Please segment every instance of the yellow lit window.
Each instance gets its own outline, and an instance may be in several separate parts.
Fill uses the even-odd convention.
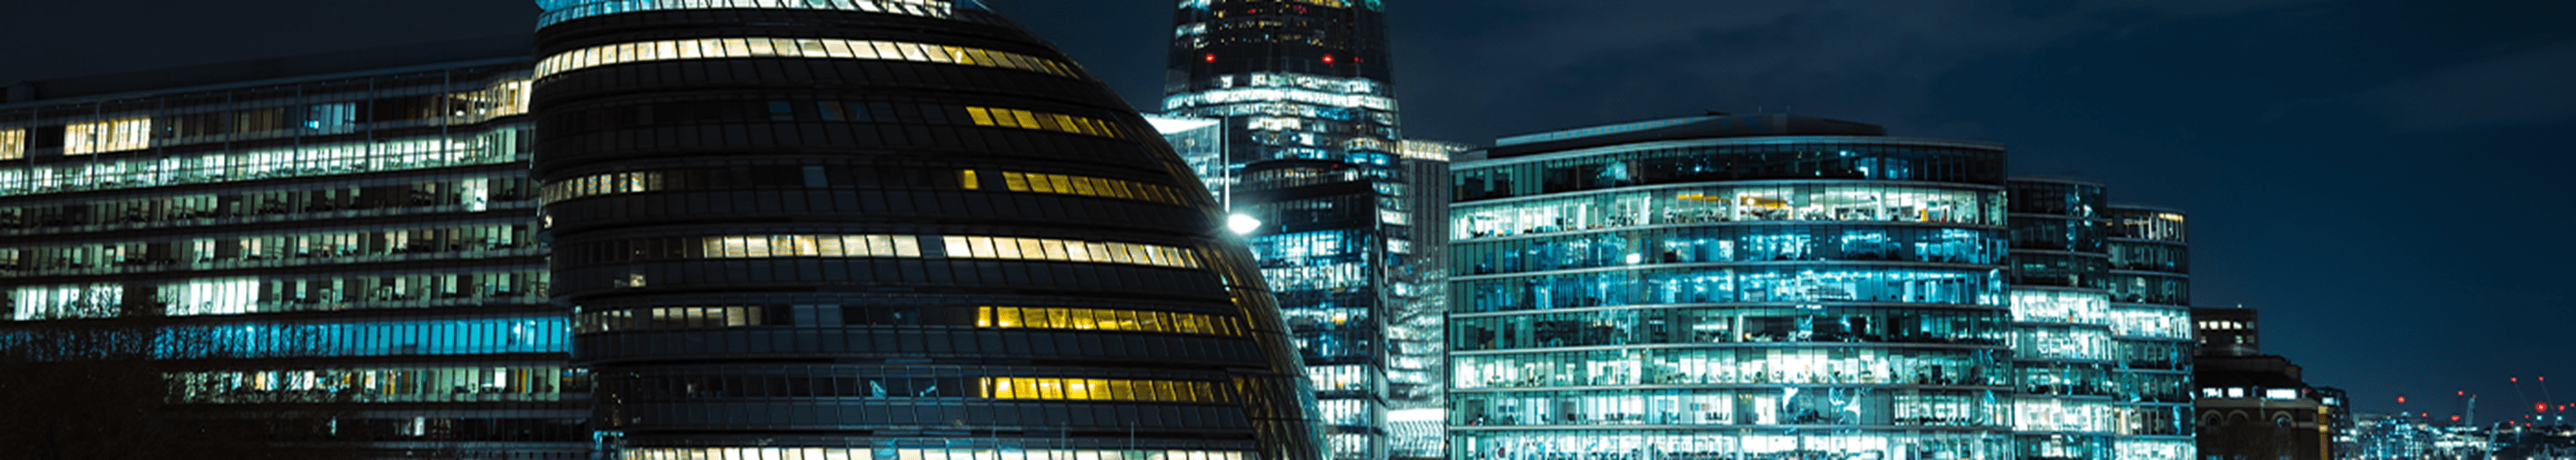
[[[0,130],[0,160],[11,160],[24,158],[26,130],[22,129],[10,129],[8,130]]]
[[[896,60],[1029,70],[1064,77],[1077,77],[1071,68],[1051,61],[1006,52],[960,47],[935,46],[913,43],[835,39],[781,39],[761,37],[674,40],[605,45],[562,53],[541,61],[536,69],[538,78],[591,67],[637,62],[690,59],[771,57]],[[1042,65],[1010,65],[1011,62],[1037,63]]]
[[[1112,122],[1063,114],[1043,113],[1024,110],[980,107],[968,107],[968,114],[979,126],[993,126],[1052,131],[1115,138],[1125,138]]]
[[[1221,402],[1215,382],[1147,380],[1060,378],[1030,377],[989,377],[981,379],[982,397],[994,399],[1130,401],[1187,402]]]
[[[149,147],[149,134],[151,123],[149,118],[129,118],[70,124],[66,127],[64,155],[83,155],[108,152],[145,149]]]

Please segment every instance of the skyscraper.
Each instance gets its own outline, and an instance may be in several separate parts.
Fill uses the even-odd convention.
[[[1276,291],[1317,389],[1333,458],[1380,459],[1390,455],[1386,419],[1391,397],[1388,375],[1395,352],[1388,336],[1405,310],[1423,308],[1423,246],[1440,244],[1422,234],[1413,216],[1425,205],[1412,161],[1403,156],[1381,5],[1378,0],[1181,0],[1177,3],[1163,108],[1168,114],[1218,120],[1221,151],[1199,166],[1202,177],[1241,221],[1258,263]]]
[[[545,214],[555,245],[556,300],[577,309],[576,358],[598,375],[598,423],[626,458],[1017,458],[1309,459],[1317,456],[1309,394],[1276,306],[1239,241],[1220,233],[1220,213],[1185,164],[1132,109],[1056,49],[973,1],[900,0],[768,1],[549,0],[539,37],[532,106],[542,130],[533,172],[548,184]]]
[[[294,457],[579,459],[589,451],[587,375],[568,365],[569,317],[546,302],[550,286],[535,185],[527,177],[528,42],[523,35],[35,82],[11,88],[0,111],[0,313],[0,363],[35,366],[0,370],[9,393],[0,405],[20,414],[103,413],[54,420],[83,433],[0,448],[11,456],[87,457],[71,450],[125,431],[150,434],[110,448],[128,455],[231,458],[255,453],[197,449],[187,433],[221,433],[272,455]],[[92,359],[121,360],[106,374],[48,373],[45,366]],[[69,420],[109,421],[107,426],[82,426]],[[34,427],[9,427],[10,434],[35,434]]]
[[[1453,165],[1449,457],[1454,459],[1659,458],[2012,459],[2011,315],[2006,288],[2005,152],[2000,144],[1886,136],[1878,126],[1800,116],[1711,114],[1511,137]]]

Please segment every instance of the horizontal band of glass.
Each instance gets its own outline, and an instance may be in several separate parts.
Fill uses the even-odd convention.
[[[172,326],[146,330],[115,332],[130,336],[118,341],[156,359],[229,359],[516,354],[569,353],[570,318],[567,317],[432,319],[354,323],[289,324],[266,323]],[[0,334],[0,348],[47,341],[74,340],[98,335],[90,331],[32,330]]]
[[[966,110],[978,126],[995,126],[1072,133],[1120,139],[1126,138],[1125,134],[1116,124],[1096,119],[1069,115],[1014,109],[979,107],[970,107]]]
[[[743,327],[764,325],[767,317],[762,306],[724,306],[720,307],[669,307],[626,310],[586,312],[579,314],[576,323],[576,334],[628,331]]]
[[[117,159],[38,165],[33,167],[0,169],[0,196],[142,188],[189,184],[238,182],[297,177],[312,177],[437,168],[455,166],[503,164],[525,160],[519,156],[517,130],[502,129],[476,136],[451,139],[408,139],[251,150],[246,152],[176,155],[164,158]]]
[[[24,158],[27,131],[23,129],[0,129],[0,160],[15,160]]]
[[[663,173],[657,172],[622,172],[586,176],[552,182],[545,185],[543,193],[544,201],[550,203],[585,197],[629,193],[643,193],[664,190]]]
[[[2002,306],[2009,305],[2004,282],[1994,269],[1966,269],[1793,264],[1773,266],[1635,269],[1480,279],[1452,283],[1452,312],[1465,313],[1619,306],[1714,303],[1819,302],[1880,302]]]
[[[2032,289],[2013,289],[2011,293],[2013,308],[2013,320],[2017,322],[2083,324],[2101,325],[2110,323],[2108,294],[2099,292]]]
[[[1034,377],[987,377],[980,379],[980,397],[994,399],[1063,400],[1178,402],[1224,402],[1228,401],[1219,382],[1195,381],[1145,380]]]
[[[500,209],[533,209],[537,204],[523,199],[526,182],[509,171],[488,172],[322,184],[274,184],[262,187],[180,195],[162,194],[86,200],[55,200],[20,206],[0,206],[0,235],[79,235],[115,231],[205,227],[260,223],[339,221],[344,219],[482,212]]]
[[[1460,390],[1580,387],[1809,384],[1872,385],[2007,386],[2012,373],[1999,350],[1895,347],[1687,349],[1653,348],[1453,356],[1451,363],[1453,387]]]
[[[981,306],[977,310],[977,328],[1014,328],[1127,331],[1239,336],[1249,333],[1237,319],[1203,314],[1109,309],[1010,307]]]
[[[152,119],[147,118],[127,118],[89,122],[74,123],[67,126],[65,132],[64,155],[84,155],[108,152],[145,149],[151,146]]]
[[[230,370],[166,373],[170,390],[169,401],[176,403],[252,404],[285,403],[399,403],[560,401],[568,386],[578,386],[577,376],[560,367],[458,367],[272,370]]]
[[[1146,265],[1179,268],[1199,268],[1203,266],[1195,251],[1190,249],[1146,244],[1029,238],[967,236],[948,236],[942,238],[948,256],[954,258],[981,258],[1015,260],[1041,260]]]
[[[1799,343],[1837,344],[1846,346],[1917,345],[1989,346],[2008,344],[2010,327],[2000,311],[1973,309],[1935,309],[1900,307],[1832,307],[1803,305],[1760,307],[1733,306],[1709,308],[1625,308],[1504,315],[1459,316],[1449,320],[1454,350],[1462,352],[1551,348],[1674,344],[1685,345]]]
[[[1464,430],[1453,429],[1450,445],[1452,459],[1502,460],[1616,459],[1642,452],[1654,452],[1669,459],[1787,459],[1794,458],[1996,460],[2014,459],[2011,437],[1985,432],[1807,430],[1784,427],[1767,430],[1713,430],[1697,427],[1666,431],[1623,427],[1584,430],[1508,431],[1477,431],[1471,425]]]
[[[2002,226],[2004,198],[2001,192],[1855,183],[1851,184],[1765,184],[1705,186],[1585,194],[1580,196],[1515,199],[1507,202],[1466,204],[1452,208],[1451,238],[1461,240],[1661,225],[1788,221],[1894,222]]]
[[[11,320],[28,321],[124,317],[237,315],[285,312],[546,304],[549,272],[538,264],[530,271],[419,273],[400,274],[330,273],[291,278],[275,272],[265,277],[232,277],[77,284],[21,285],[6,291]]]
[[[1258,456],[1248,452],[1177,450],[1103,450],[1035,449],[1018,447],[973,449],[885,449],[826,447],[699,447],[657,448],[627,448],[618,452],[616,458],[623,460],[875,460],[880,453],[888,454],[888,458],[907,460],[1258,460]]]
[[[1998,428],[2011,424],[2013,404],[1995,399],[1992,391],[1957,389],[1903,389],[1854,387],[1846,388],[1799,388],[1603,390],[1515,393],[1473,393],[1453,396],[1451,423],[1472,426],[1693,425],[1724,425],[1730,428],[1788,425],[1806,425]]]
[[[1010,191],[1105,197],[1147,201],[1175,205],[1184,205],[1188,204],[1176,190],[1169,187],[1114,179],[1056,174],[1027,173],[1003,171],[999,173]],[[979,170],[962,170],[960,176],[967,189],[980,189]]]
[[[1081,73],[1069,65],[1051,60],[1015,53],[974,48],[903,42],[840,39],[745,37],[741,38],[712,38],[639,42],[597,46],[557,54],[538,63],[534,75],[539,79],[587,68],[628,63],[679,60],[774,57],[793,58],[882,60],[938,63],[1024,70],[1068,78],[1081,78]]]
[[[2065,399],[2036,396],[2023,396],[2012,399],[2014,428],[2019,431],[2086,432],[2111,433],[2114,422],[2119,421],[2113,414],[2115,409],[2110,401]]]
[[[2104,361],[2117,359],[2117,353],[2108,331],[2091,327],[2074,327],[2015,325],[2013,337],[2013,348],[2016,359],[2035,360],[2071,360]]]
[[[1194,250],[1165,246],[1117,242],[1101,242],[1055,239],[973,236],[937,236],[947,258],[1034,260],[1129,264],[1187,268],[1197,268],[1202,266]],[[843,257],[925,257],[920,248],[921,237],[910,235],[763,235],[704,237],[700,255],[704,258]]]
[[[2002,265],[2009,253],[2002,230],[1919,226],[1898,226],[1863,223],[1821,223],[1792,225],[1699,226],[1623,231],[1568,233],[1542,237],[1466,241],[1451,245],[1452,275],[1469,276],[1659,264],[1792,261],[1907,262]]]
[[[1790,138],[1765,136],[1658,142],[1460,163],[1453,172],[1454,199],[1460,202],[1666,184],[1701,184],[1730,181],[1769,180],[1846,180],[1935,182],[2000,186],[2004,182],[2005,152],[1998,146],[1952,142],[1860,137],[1836,138]],[[2005,210],[1999,205],[1994,211],[1998,220]]]
[[[310,233],[162,241],[126,241],[60,246],[0,248],[0,274],[78,275],[83,274],[125,274],[233,268],[304,266],[435,259],[492,258],[545,255],[533,236],[536,225],[476,225],[422,228],[394,228],[378,231]]]
[[[856,11],[905,15],[946,19],[953,15],[953,7],[949,2],[937,0],[582,0],[579,4],[569,0],[545,1],[547,11],[540,17],[539,28],[582,18],[632,12],[701,9],[791,9]]]

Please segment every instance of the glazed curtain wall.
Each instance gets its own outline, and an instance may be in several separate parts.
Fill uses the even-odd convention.
[[[1954,227],[1974,226],[2001,227],[2005,224],[2004,195],[1998,191],[1931,184],[1900,184],[1808,182],[1783,181],[1721,186],[1667,186],[1508,200],[1473,201],[1452,205],[1451,237],[1455,242],[1486,238],[1666,225],[1780,221],[1812,221],[1933,223]]]
[[[2004,184],[2003,152],[1998,148],[1882,142],[1876,139],[1850,138],[1830,141],[1799,141],[1729,140],[1693,141],[1704,145],[1655,148],[1647,150],[1586,155],[1581,157],[1536,159],[1453,174],[1459,200],[1479,200],[1660,184],[1719,182],[1723,181],[1816,179],[1941,182],[2000,186]]]

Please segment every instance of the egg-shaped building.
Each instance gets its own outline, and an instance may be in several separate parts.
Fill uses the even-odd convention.
[[[970,0],[544,0],[532,104],[540,129],[533,175],[545,183],[547,231],[554,245],[552,299],[577,309],[576,356],[596,376],[597,428],[622,458],[931,458],[1304,459],[1316,457],[1312,397],[1273,301],[1240,242],[1219,233],[1216,206],[1178,156],[1113,92],[1048,43]]]

